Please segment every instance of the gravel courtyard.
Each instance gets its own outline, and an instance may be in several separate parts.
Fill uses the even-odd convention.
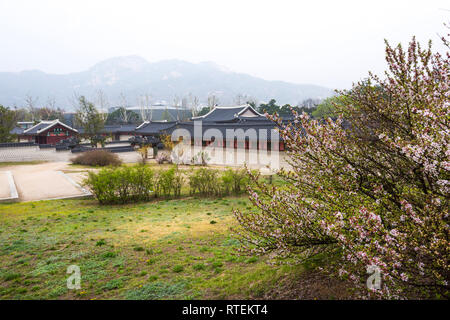
[[[85,174],[84,172],[71,169],[68,162],[47,162],[47,163],[28,165],[15,165],[2,167],[0,171],[9,171],[12,173],[19,197],[18,201],[25,201],[40,200],[82,196],[86,194],[79,185],[77,187],[77,182],[80,182]],[[6,176],[3,180],[4,173],[0,178],[1,185],[0,190],[0,198],[2,198],[4,192],[7,196],[9,193],[9,186],[6,182]],[[63,171],[69,169],[74,172],[66,175]]]

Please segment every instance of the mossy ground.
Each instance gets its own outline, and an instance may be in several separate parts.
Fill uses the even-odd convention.
[[[239,243],[231,234],[230,228],[236,223],[231,212],[234,207],[243,210],[252,210],[246,196],[216,199],[192,198],[165,200],[118,206],[99,206],[95,200],[58,200],[8,204],[0,204],[0,299],[244,299],[264,297],[282,279],[294,277],[302,272],[302,266],[273,266],[266,263],[266,258],[241,256],[236,254]],[[81,270],[81,290],[68,290],[66,284],[68,276],[66,272],[69,265],[78,265]]]

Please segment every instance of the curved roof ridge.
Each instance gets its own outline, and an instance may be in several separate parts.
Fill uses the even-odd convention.
[[[62,122],[58,119],[54,119],[56,120],[49,120],[41,121],[37,124],[23,131],[23,134],[26,134],[33,131],[34,129],[38,128],[36,131],[36,133],[40,133],[48,129],[57,124],[59,124],[65,127],[70,130],[77,132],[79,131],[74,128],[73,128]],[[42,127],[42,125],[47,125],[44,127]],[[39,129],[40,125],[42,128]]]
[[[217,110],[225,110],[242,109],[234,115],[233,116],[239,115],[240,114],[245,110],[252,106],[245,104],[244,105],[234,106],[215,106],[214,108],[204,115],[190,118],[193,120],[201,119],[205,119],[206,118],[212,114]],[[252,110],[257,111],[252,108]]]

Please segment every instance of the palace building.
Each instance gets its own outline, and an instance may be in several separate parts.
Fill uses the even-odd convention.
[[[78,130],[71,127],[56,119],[51,121],[42,121],[37,124],[25,129],[19,127],[14,129],[12,132],[17,134],[19,141],[33,142],[37,144],[48,144],[53,145],[61,141],[74,136],[78,135]]]
[[[278,137],[277,124],[267,118],[249,105],[226,107],[216,107],[205,115],[192,118],[190,122],[186,122],[178,123],[168,131],[171,133],[176,129],[184,129],[183,131],[191,136],[191,144],[201,144],[203,146],[210,146],[213,142],[216,147],[231,148],[260,149],[271,149],[273,142],[277,143],[278,147],[273,145],[274,149],[284,151],[284,142]],[[195,134],[201,134],[202,140],[195,138]]]
[[[267,118],[249,105],[227,107],[215,107],[205,115],[191,118],[190,121],[181,122],[177,121],[145,121],[137,126],[133,124],[107,125],[101,130],[101,135],[109,137],[113,141],[129,141],[130,138],[138,136],[145,137],[175,134],[183,137],[190,136],[192,145],[210,146],[213,142],[215,147],[232,148],[259,149],[271,149],[273,143],[277,143],[279,151],[284,151],[284,142],[278,136],[277,124]],[[42,121],[35,125],[20,125],[11,132],[17,135],[19,142],[29,142],[40,144],[54,145],[64,139],[83,134],[83,128],[76,129],[58,120],[52,121]]]

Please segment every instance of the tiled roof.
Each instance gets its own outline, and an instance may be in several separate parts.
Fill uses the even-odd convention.
[[[192,120],[200,120],[210,122],[225,122],[232,121],[239,118],[254,118],[252,117],[243,117],[242,114],[247,110],[255,115],[255,117],[265,117],[254,109],[249,105],[242,105],[244,106],[224,107],[216,107],[205,115],[197,117],[192,118]]]
[[[174,121],[170,122],[169,121],[165,122],[158,122],[152,121],[154,122],[145,122],[143,123],[135,129],[135,133],[138,134],[159,134],[163,131],[165,131],[173,127],[178,123]]]
[[[269,141],[271,138],[271,130],[275,130],[277,126],[274,122],[268,120],[264,121],[246,122],[242,122],[234,123],[236,122],[224,123],[216,123],[202,122],[202,137],[209,129],[218,129],[224,139],[227,137],[227,130],[235,130],[242,129],[244,132],[244,134],[249,134],[251,139],[255,137],[250,136],[254,133],[256,133],[256,138],[262,138],[265,136]],[[195,122],[186,122],[180,123],[169,130],[170,134],[177,129],[183,129],[187,130],[192,137],[194,137],[194,130]],[[208,131],[214,136],[215,130]]]
[[[15,134],[19,135],[23,133],[24,129],[19,127],[17,127],[13,128],[10,132],[10,134]]]
[[[102,131],[103,132],[107,133],[120,132],[134,132],[136,125],[134,124],[124,124],[122,125],[105,125]]]
[[[23,131],[23,134],[29,135],[33,135],[38,134],[44,131],[49,129],[54,126],[58,124],[63,126],[70,130],[77,132],[77,130],[61,122],[57,119],[56,120],[50,121],[42,121],[39,123],[30,128]]]
[[[24,133],[27,134],[36,134],[44,128],[50,127],[48,126],[53,122],[47,121],[41,121],[41,122],[35,125],[28,129],[24,130]]]
[[[105,125],[101,131],[101,133],[111,134],[118,133],[134,133],[136,126],[135,124],[124,124],[122,125]],[[78,132],[81,134],[85,133],[84,132],[84,128],[77,128]]]

